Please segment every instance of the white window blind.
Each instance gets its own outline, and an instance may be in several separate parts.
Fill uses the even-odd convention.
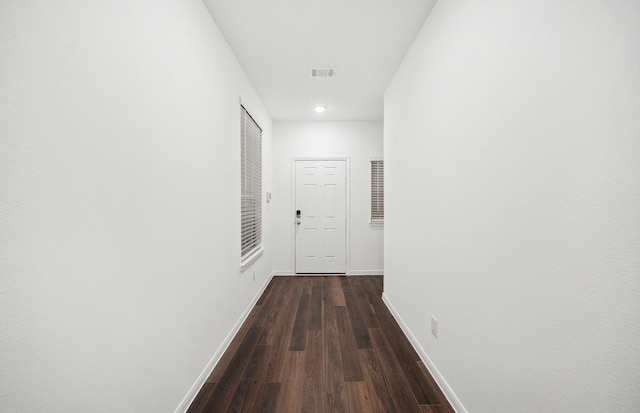
[[[261,129],[245,109],[241,105],[241,260],[248,258],[261,247],[262,225],[261,185],[262,175]]]
[[[384,218],[384,160],[371,160],[371,222],[383,222]]]

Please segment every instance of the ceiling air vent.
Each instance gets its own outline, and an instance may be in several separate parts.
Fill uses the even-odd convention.
[[[330,78],[334,77],[336,71],[332,68],[312,68],[311,71],[311,76],[315,78]]]

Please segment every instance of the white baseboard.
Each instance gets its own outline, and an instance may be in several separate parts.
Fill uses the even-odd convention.
[[[382,269],[379,269],[375,270],[351,270],[348,274],[354,276],[367,275],[384,275],[384,270]]]
[[[384,275],[384,269],[377,269],[375,270],[352,270],[347,274],[351,276],[374,275]],[[297,274],[289,270],[274,270],[271,274],[271,276],[294,276]]]
[[[458,413],[467,413],[467,411],[437,368],[419,342],[390,301],[387,295],[383,292],[382,297],[383,301],[386,305],[420,357],[453,408]]]
[[[289,276],[296,275],[290,270],[273,270],[271,274],[272,278],[274,276]]]
[[[216,351],[206,366],[173,413],[186,413],[189,407],[208,378],[244,322],[256,304],[258,300],[265,290],[275,273],[272,272],[251,301],[246,309],[222,343]]]

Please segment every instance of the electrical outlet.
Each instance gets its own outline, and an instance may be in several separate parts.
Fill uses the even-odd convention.
[[[437,338],[438,338],[438,321],[432,314],[431,319],[431,331],[434,337]]]

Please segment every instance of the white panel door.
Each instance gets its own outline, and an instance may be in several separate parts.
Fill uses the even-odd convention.
[[[296,228],[295,232],[296,240],[295,244],[296,252],[296,273],[346,273],[346,161],[342,160],[335,161],[321,160],[296,160],[295,165],[295,205],[294,216],[299,211],[300,215],[294,217]]]

